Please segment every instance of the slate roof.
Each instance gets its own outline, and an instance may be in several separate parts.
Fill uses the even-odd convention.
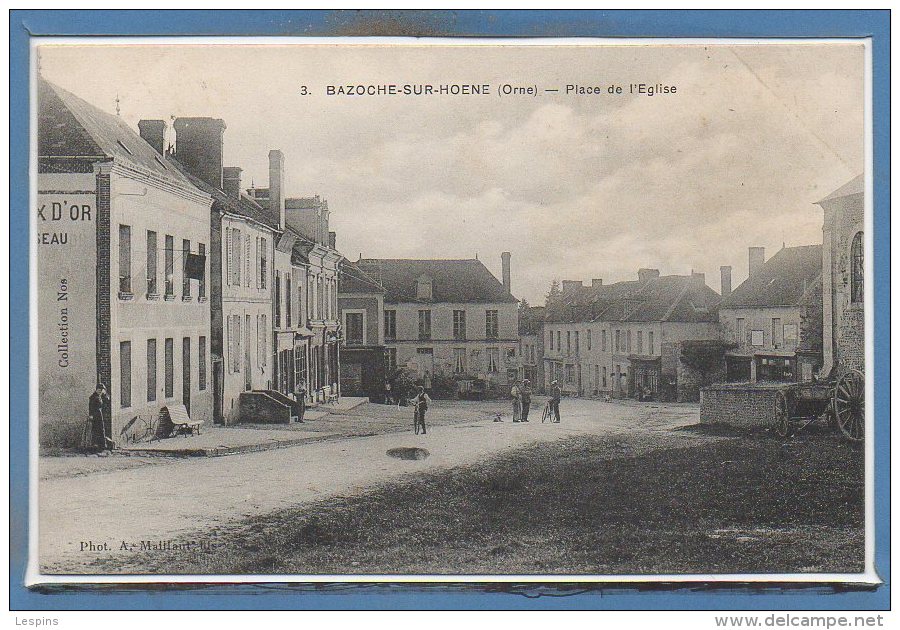
[[[171,159],[159,153],[119,117],[103,111],[71,93],[39,77],[38,82],[38,158],[76,158],[94,161],[109,159],[136,166],[143,170],[185,187],[194,188],[192,182],[173,164]]]
[[[821,244],[795,247],[783,248],[764,263],[763,267],[739,286],[722,301],[721,308],[738,308],[788,306],[797,306],[805,303],[810,291],[821,291],[822,251]]]
[[[170,157],[168,162],[175,166],[192,184],[211,195],[216,203],[230,213],[245,217],[270,228],[274,231],[279,231],[279,218],[274,216],[263,206],[247,195],[242,193],[239,199],[230,196],[226,193],[192,174],[175,158]]]
[[[546,321],[559,322],[577,322],[600,321],[625,322],[717,322],[720,296],[710,288],[691,276],[670,275],[653,277],[644,282],[637,281],[626,281],[594,287],[590,286],[578,287],[562,296],[556,303],[548,305],[546,312]]]
[[[385,289],[376,279],[371,276],[358,264],[350,261],[345,261],[341,264],[339,279],[339,293],[384,293]]]
[[[865,183],[863,173],[855,177],[839,188],[831,193],[819,202],[820,203],[848,196],[860,194],[864,194],[864,187]]]
[[[454,303],[518,303],[517,299],[510,294],[499,280],[478,259],[361,259],[355,264],[385,288],[385,301],[391,303],[403,302]],[[416,298],[417,280],[422,276],[431,277],[433,300],[420,300]]]

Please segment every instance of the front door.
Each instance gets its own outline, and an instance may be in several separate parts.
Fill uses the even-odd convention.
[[[183,390],[182,401],[190,417],[191,376],[191,366],[190,337],[183,337],[182,361],[183,371]]]

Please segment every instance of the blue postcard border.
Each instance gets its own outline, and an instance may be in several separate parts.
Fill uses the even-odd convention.
[[[890,14],[888,10],[830,11],[664,11],[658,10],[580,11],[264,11],[12,10],[10,18],[10,610],[221,609],[423,609],[806,610],[885,610],[890,608]],[[487,591],[477,587],[372,586],[298,589],[287,586],[222,585],[182,590],[151,589],[131,590],[91,587],[36,591],[23,587],[27,555],[28,501],[28,450],[29,382],[29,172],[29,46],[31,36],[77,36],[294,35],[299,36],[376,35],[475,37],[712,37],[757,38],[871,37],[873,65],[874,179],[874,264],[875,406],[875,564],[884,584],[870,591],[816,586],[806,588],[766,586],[740,588],[663,586],[635,589],[613,587],[566,594],[554,590],[539,598],[535,589]]]

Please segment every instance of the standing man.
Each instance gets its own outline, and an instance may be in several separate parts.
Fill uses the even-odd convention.
[[[425,414],[431,401],[423,386],[418,386],[417,391],[417,395],[410,401],[414,406],[414,431],[417,436],[421,430],[421,434],[426,434]]]
[[[522,406],[521,389],[519,385],[519,381],[517,379],[514,383],[510,391],[510,395],[513,405],[513,422],[517,423],[521,421],[522,413]]]
[[[530,381],[525,378],[521,390],[521,422],[528,422],[528,419],[530,408],[532,392]]]
[[[393,404],[393,398],[392,385],[389,379],[385,381],[384,403],[387,405]]]
[[[306,405],[306,400],[307,392],[305,384],[301,381],[298,385],[295,394],[298,422],[302,423],[304,420]]]
[[[91,444],[99,450],[112,450],[113,446],[113,442],[110,437],[111,431],[111,403],[104,384],[98,383],[95,390],[89,398],[89,414],[91,421]]]
[[[553,422],[560,423],[560,413],[559,408],[562,392],[557,380],[551,381],[550,394],[550,399],[549,401],[551,412],[554,418]]]

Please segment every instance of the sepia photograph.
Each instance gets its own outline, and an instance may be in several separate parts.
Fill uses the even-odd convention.
[[[876,584],[873,532],[872,287],[871,52],[868,40],[469,39],[134,38],[97,41],[47,38],[32,46],[32,498],[28,579],[31,584],[124,582],[603,582],[754,581]]]

